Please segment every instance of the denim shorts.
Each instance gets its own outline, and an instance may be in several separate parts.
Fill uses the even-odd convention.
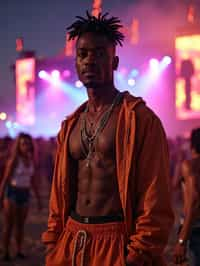
[[[10,200],[14,202],[19,206],[27,205],[29,203],[30,197],[30,190],[27,188],[20,188],[10,185],[9,184],[6,188],[5,193],[5,197]]]

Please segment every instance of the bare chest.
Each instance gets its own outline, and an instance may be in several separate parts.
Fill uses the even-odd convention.
[[[117,123],[119,108],[116,108],[111,115],[104,127],[96,133],[97,129],[99,126],[100,121],[91,125],[89,121],[86,121],[86,125],[88,137],[83,134],[83,126],[84,121],[83,116],[84,114],[81,115],[74,128],[72,129],[69,140],[69,148],[70,154],[73,159],[77,161],[87,159],[88,153],[92,151],[92,153],[95,157],[96,152],[102,155],[106,158],[113,158],[115,151],[115,139]],[[89,146],[92,144],[92,147]]]

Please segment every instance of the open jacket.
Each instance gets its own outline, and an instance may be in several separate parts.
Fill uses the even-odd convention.
[[[127,243],[128,255],[130,259],[136,256],[141,256],[145,262],[143,265],[147,266],[160,266],[165,265],[162,254],[168,240],[169,234],[173,224],[173,214],[171,206],[168,182],[169,182],[169,164],[168,151],[165,133],[160,121],[154,113],[147,107],[141,98],[134,97],[125,91],[121,105],[117,124],[116,137],[116,155],[117,175],[120,197],[124,214],[128,241]],[[44,243],[52,243],[57,241],[64,228],[71,209],[70,192],[70,160],[68,146],[68,142],[71,129],[75,124],[80,114],[87,107],[85,102],[70,116],[62,123],[61,129],[58,135],[58,146],[51,193],[49,210],[48,229],[43,234],[42,238]]]

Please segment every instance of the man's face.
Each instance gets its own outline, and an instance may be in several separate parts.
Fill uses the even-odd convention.
[[[118,57],[115,56],[115,49],[113,45],[109,42],[105,36],[99,35],[92,33],[85,33],[79,38],[77,42],[76,53],[76,65],[77,73],[81,82],[88,88],[98,88],[113,82],[113,70],[117,69],[118,63]]]

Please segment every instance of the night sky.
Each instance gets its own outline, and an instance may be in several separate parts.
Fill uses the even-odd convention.
[[[92,0],[60,0],[56,1],[50,0],[5,0],[1,0],[0,3],[0,104],[2,101],[9,101],[9,97],[13,95],[14,86],[11,73],[9,67],[11,63],[15,61],[16,56],[15,47],[15,39],[19,36],[23,36],[25,49],[32,49],[36,50],[38,55],[43,56],[54,56],[65,46],[65,29],[74,19],[76,15],[84,15],[85,10],[91,10],[92,4]],[[104,2],[103,9],[107,11],[118,10],[122,6],[134,1],[122,0],[110,0]]]
[[[13,94],[14,96],[14,85],[9,67],[15,60],[16,56],[15,47],[15,41],[18,36],[23,36],[25,49],[32,49],[37,51],[37,55],[46,57],[56,55],[61,51],[65,44],[65,29],[74,19],[76,15],[84,15],[86,9],[91,10],[93,1],[89,0],[40,0],[1,0],[0,3],[0,104],[3,102],[9,102]],[[130,11],[130,6],[133,8],[138,5],[152,2],[158,8],[162,8],[170,13],[174,3],[178,3],[188,2],[188,0],[174,0],[166,1],[167,5],[164,1],[151,0],[108,0],[103,2],[103,12],[108,11],[115,15],[119,16],[125,20],[127,19],[126,12]]]

